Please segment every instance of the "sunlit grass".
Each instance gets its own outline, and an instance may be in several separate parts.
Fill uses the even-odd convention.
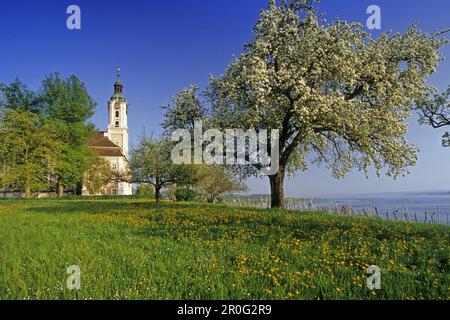
[[[448,299],[450,295],[449,240],[450,228],[443,226],[385,222],[375,219],[338,217],[321,214],[305,214],[280,211],[257,210],[198,204],[183,204],[165,203],[160,205],[144,200],[100,200],[92,201],[79,199],[63,201],[0,201],[0,298],[5,299],[440,299]],[[382,290],[371,291],[366,288],[366,270],[369,265],[378,265],[382,271]],[[66,267],[77,264],[81,269],[81,290],[69,291],[66,286]]]

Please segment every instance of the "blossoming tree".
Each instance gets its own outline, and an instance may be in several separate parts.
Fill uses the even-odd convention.
[[[406,139],[408,127],[406,122],[414,105],[430,89],[425,82],[428,76],[433,73],[442,57],[438,50],[449,42],[439,33],[428,35],[411,26],[404,34],[386,33],[375,39],[358,23],[349,23],[337,19],[330,23],[321,18],[312,1],[306,0],[283,1],[278,5],[271,1],[268,9],[263,11],[254,30],[254,40],[246,45],[243,53],[229,65],[222,76],[211,79],[207,93],[211,106],[212,122],[218,127],[229,128],[280,129],[280,169],[277,174],[269,176],[273,208],[284,206],[283,186],[286,174],[307,169],[309,164],[325,163],[337,178],[346,176],[354,167],[367,173],[373,166],[378,175],[385,173],[393,178],[407,173],[408,167],[416,165],[417,151]]]
[[[420,119],[420,123],[428,125],[436,129],[442,129],[440,128],[450,127],[450,85],[445,92],[441,94],[437,94],[432,92],[427,96],[418,104],[418,108]],[[442,137],[442,145],[445,147],[450,147],[450,132],[446,132]]]

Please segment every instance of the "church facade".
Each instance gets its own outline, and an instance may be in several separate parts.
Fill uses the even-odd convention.
[[[128,115],[128,111],[129,105],[123,94],[123,86],[120,80],[120,68],[117,69],[117,79],[114,85],[114,94],[110,99],[107,106],[108,112],[108,127],[106,132],[102,132],[90,140],[89,146],[97,152],[101,158],[105,160],[111,165],[111,169],[120,173],[124,173],[128,171],[129,147],[128,124],[127,125]],[[101,192],[95,195],[124,195],[122,196],[132,195],[132,184],[128,182],[112,182],[102,188]],[[82,194],[87,196],[90,195],[85,186],[83,186]]]

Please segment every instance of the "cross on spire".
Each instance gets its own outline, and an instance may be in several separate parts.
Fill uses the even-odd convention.
[[[122,96],[123,90],[123,86],[120,81],[120,72],[121,70],[119,65],[117,68],[117,79],[114,85],[114,95],[120,97],[124,97]]]

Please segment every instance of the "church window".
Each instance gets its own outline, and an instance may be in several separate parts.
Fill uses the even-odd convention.
[[[118,191],[117,193],[117,189],[113,189],[112,192],[113,195],[117,195]]]
[[[115,123],[115,127],[118,128],[119,126],[119,121],[116,121]]]
[[[116,118],[119,118],[120,114],[119,111],[116,111]]]

